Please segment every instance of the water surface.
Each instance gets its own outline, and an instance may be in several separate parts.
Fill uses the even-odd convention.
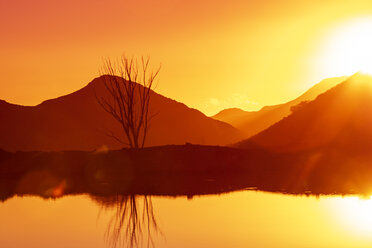
[[[196,196],[192,198],[183,197],[129,196],[98,197],[87,195],[70,195],[55,199],[44,199],[36,196],[14,197],[0,204],[0,247],[16,248],[25,247],[33,248],[66,247],[124,247],[130,244],[142,247],[148,244],[157,247],[351,247],[372,247],[372,200],[366,198],[333,196],[329,197],[299,196],[269,193],[257,191],[241,191],[218,195]],[[135,235],[136,242],[130,242],[133,229],[137,231]],[[133,224],[133,212],[137,215],[135,226],[127,227]]]

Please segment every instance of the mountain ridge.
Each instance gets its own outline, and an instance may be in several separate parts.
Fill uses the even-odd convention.
[[[327,78],[316,84],[298,97],[288,102],[280,104],[267,106],[262,107],[259,111],[246,111],[236,108],[226,109],[221,111],[212,118],[226,122],[237,128],[245,133],[245,138],[248,138],[264,130],[280,120],[284,117],[288,116],[291,112],[291,107],[296,105],[304,101],[314,100],[315,97],[338,84],[347,79],[348,77],[344,76],[344,77]]]
[[[118,123],[98,105],[95,93],[106,94],[103,82],[103,76],[94,79],[84,87],[69,94],[55,98],[46,100],[35,106],[24,106],[7,103],[6,101],[0,102],[0,114],[3,120],[0,124],[0,148],[11,151],[24,150],[58,151],[63,150],[93,150],[103,146],[113,149],[118,149],[123,146],[103,133],[108,130],[112,131],[118,135],[122,132]],[[160,110],[159,114],[151,124],[146,146],[192,143],[210,145],[223,145],[236,142],[242,138],[240,132],[229,124],[209,118],[196,109],[192,109],[181,103],[152,91],[150,111]]]
[[[294,152],[325,147],[337,148],[341,150],[352,150],[357,148],[362,151],[364,149],[360,146],[371,147],[372,143],[372,131],[370,127],[372,123],[372,77],[361,74],[356,74],[317,97],[316,99],[307,103],[290,115],[258,134],[250,138],[238,143],[237,147],[249,147],[253,145],[277,152]]]

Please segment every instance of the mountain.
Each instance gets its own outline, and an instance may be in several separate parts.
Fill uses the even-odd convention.
[[[263,107],[260,111],[246,111],[236,108],[227,109],[223,110],[211,118],[226,122],[239,129],[244,133],[246,138],[250,137],[256,134],[269,127],[283,118],[287,116],[291,113],[291,107],[296,105],[304,101],[310,101],[316,98],[320,94],[324,92],[338,84],[347,79],[347,77],[338,77],[334,78],[329,78],[322,81],[315,85],[299,97],[289,102],[283,104],[268,106]]]
[[[327,152],[328,156],[337,152],[338,156],[334,156],[335,158],[340,157],[344,158],[344,154],[353,154],[353,156],[366,155],[370,157],[370,151],[372,147],[372,77],[358,73],[324,93],[320,95],[314,100],[301,106],[290,115],[274,125],[249,139],[239,143],[238,147],[245,148],[253,146],[257,146],[275,152],[296,152],[317,150],[321,153]]]
[[[0,149],[11,151],[22,150],[58,151],[63,150],[93,150],[104,146],[110,149],[120,149],[122,145],[105,134],[109,130],[120,136],[122,131],[118,123],[107,113],[101,107],[97,102],[96,96],[105,96],[107,92],[104,86],[104,78],[109,76],[103,76],[93,80],[85,87],[71,94],[54,99],[45,101],[36,106],[22,106],[0,101]],[[197,110],[189,108],[185,105],[151,91],[151,98],[150,113],[158,113],[153,119],[147,136],[146,146],[150,146],[170,144],[183,144],[187,142],[208,145],[223,145],[239,141],[242,137],[241,133],[229,124],[210,118]]]

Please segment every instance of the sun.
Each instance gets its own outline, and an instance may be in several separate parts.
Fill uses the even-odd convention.
[[[372,16],[371,16],[354,19],[340,24],[327,33],[325,40],[321,43],[323,44],[320,52],[316,60],[316,65],[322,72],[324,74],[331,76],[338,76],[351,75],[357,72],[366,73],[372,75]]]

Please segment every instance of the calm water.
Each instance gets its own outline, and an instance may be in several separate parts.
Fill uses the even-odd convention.
[[[72,196],[46,200],[38,197],[15,197],[0,204],[0,247],[15,248],[25,247],[32,248],[52,248],[114,247],[123,247],[123,242],[128,244],[135,229],[134,237],[140,246],[146,246],[151,237],[155,247],[320,247],[372,247],[372,200],[355,197],[317,197],[296,196],[250,191],[244,191],[219,195],[195,197],[191,199],[184,197],[173,198],[161,197],[135,197],[92,198],[88,195]]]

